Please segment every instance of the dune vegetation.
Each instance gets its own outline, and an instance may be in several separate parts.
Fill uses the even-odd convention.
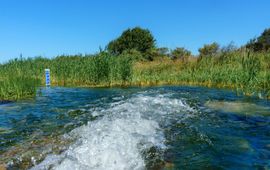
[[[199,55],[193,56],[190,51],[180,47],[173,50],[166,48],[159,48],[155,46],[155,40],[149,31],[136,27],[137,28],[127,30],[118,38],[110,42],[105,49],[94,55],[62,55],[51,59],[40,57],[14,59],[0,65],[0,101],[15,100],[36,96],[37,88],[45,84],[44,68],[49,68],[51,71],[51,78],[52,86],[102,87],[121,86],[139,86],[162,85],[194,85],[235,89],[240,94],[250,95],[265,98],[270,98],[270,55],[268,41],[263,38],[270,38],[270,29],[264,31],[262,35],[243,46],[238,48],[231,44],[221,48],[217,43],[208,44],[199,49]]]

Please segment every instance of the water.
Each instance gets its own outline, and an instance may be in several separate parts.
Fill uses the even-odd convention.
[[[90,89],[86,88],[59,88],[41,89],[40,94],[35,100],[28,100],[0,105],[0,164],[6,164],[9,169],[98,169],[113,169],[117,170],[126,169],[251,169],[270,169],[270,103],[265,100],[236,96],[232,91],[193,87],[181,87],[167,86],[169,87],[129,88],[123,89],[113,88],[109,89],[103,88]]]

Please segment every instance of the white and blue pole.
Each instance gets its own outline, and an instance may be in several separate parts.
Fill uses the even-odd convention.
[[[50,69],[45,69],[45,83],[46,87],[49,87],[51,85],[50,80]]]

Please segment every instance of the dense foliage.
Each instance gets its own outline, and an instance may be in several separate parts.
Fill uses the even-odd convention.
[[[0,100],[12,100],[32,96],[36,94],[36,87],[45,84],[44,69],[49,67],[51,70],[52,85],[63,86],[103,86],[126,85],[131,81],[132,61],[129,57],[111,56],[107,53],[104,52],[97,55],[89,55],[83,56],[79,55],[75,56],[59,56],[53,59],[48,59],[39,57],[34,59],[28,58],[29,59],[12,60],[7,63],[0,66]]]
[[[23,58],[12,60],[4,64],[0,64],[0,101],[5,100],[15,100],[28,97],[33,97],[36,93],[38,87],[44,85],[44,68],[51,68],[52,86],[88,86],[86,87],[108,86],[149,85],[166,84],[189,85],[197,85],[232,88],[247,95],[256,95],[263,97],[270,98],[270,53],[266,51],[269,47],[267,46],[269,33],[268,29],[255,41],[263,44],[263,50],[259,51],[245,47],[238,48],[231,43],[227,46],[221,47],[216,43],[208,44],[199,49],[199,57],[192,56],[191,52],[184,48],[177,48],[171,51],[167,47],[155,48],[154,43],[154,39],[149,31],[138,28],[129,29],[124,32],[121,37],[111,42],[108,47],[108,51],[102,51],[98,54],[94,55],[87,55],[61,56],[51,59],[42,58],[42,57],[23,59]],[[151,61],[145,56],[152,56]]]
[[[250,40],[250,42],[245,46],[248,48],[253,50],[254,51],[269,51],[270,49],[270,27],[269,29],[265,29],[263,33],[257,38]]]
[[[175,49],[171,52],[172,59],[184,59],[190,56],[191,56],[191,52],[188,50],[182,47],[180,49],[179,47]]]
[[[149,51],[154,48],[155,48],[155,40],[153,36],[149,30],[140,28],[141,27],[136,27],[134,28],[125,30],[120,37],[112,41],[108,44],[107,48],[109,52],[115,55],[119,55],[123,53],[124,51],[135,50],[141,53],[145,56],[148,55]]]
[[[186,63],[181,60],[174,61],[169,59],[159,60],[151,62],[139,62],[135,64],[133,75],[133,84],[138,85],[160,85],[164,84],[185,85],[199,85],[211,87],[233,88],[239,93],[243,93],[246,95],[256,95],[260,97],[270,97],[270,53],[256,53],[245,50],[240,50],[236,51],[232,51],[225,54],[221,58],[221,53],[217,54],[216,57],[204,57],[200,58],[194,57],[189,57]]]
[[[216,55],[219,49],[219,47],[218,43],[215,42],[211,44],[206,44],[201,48],[199,48],[200,57],[204,57],[204,56],[208,57],[212,57],[212,56]]]

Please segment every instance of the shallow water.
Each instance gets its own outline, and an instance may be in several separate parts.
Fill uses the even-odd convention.
[[[236,96],[232,91],[193,87],[178,87],[170,86],[168,87],[111,89],[101,88],[92,89],[84,88],[59,88],[41,89],[41,96],[37,96],[35,100],[30,100],[0,105],[0,164],[4,163],[11,169],[113,169],[117,170],[126,169],[270,169],[270,105],[269,101]]]

